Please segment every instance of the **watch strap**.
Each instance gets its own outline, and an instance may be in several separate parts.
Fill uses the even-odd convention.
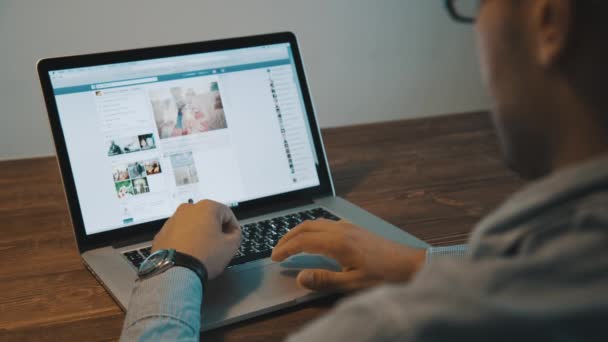
[[[198,276],[201,281],[203,291],[205,291],[208,278],[208,273],[206,268],[202,262],[195,258],[187,254],[182,253],[175,250],[173,261],[174,261],[174,266],[178,266],[185,267],[193,271]]]

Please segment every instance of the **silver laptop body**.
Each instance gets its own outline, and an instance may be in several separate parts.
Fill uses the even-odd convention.
[[[335,193],[296,38],[291,32],[143,49],[45,59],[37,64],[78,247],[85,265],[123,309],[127,310],[137,268],[124,255],[151,246],[151,239],[179,203],[210,198],[231,206],[243,226],[320,208],[388,239],[413,247],[428,247],[426,243],[339,197]],[[298,271],[305,268],[340,269],[335,261],[316,255],[299,255],[280,263],[271,262],[267,248],[230,266],[219,278],[210,281],[204,299],[201,330],[209,330],[324,296],[299,288],[295,281]]]

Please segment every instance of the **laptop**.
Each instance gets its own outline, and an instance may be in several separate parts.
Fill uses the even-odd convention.
[[[269,256],[280,237],[303,221],[320,218],[348,220],[383,237],[414,247],[428,247],[425,243],[336,195],[333,184],[296,37],[291,33],[271,34],[196,43],[44,59],[37,65],[77,245],[84,264],[123,310],[128,308],[137,268],[150,251],[152,238],[179,204],[209,199],[230,205],[242,226],[244,241],[224,273],[209,283],[205,294],[201,330],[207,330],[315,299],[325,295],[300,288],[295,280],[298,271],[305,268],[339,269],[337,262],[321,256],[308,254],[295,256],[281,263],[271,261]]]

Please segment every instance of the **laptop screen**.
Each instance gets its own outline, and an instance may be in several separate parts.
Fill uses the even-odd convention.
[[[290,45],[284,43],[256,47],[72,69],[54,70],[49,72],[86,232],[88,235],[148,222],[169,217],[179,204],[209,199],[235,206],[242,202],[317,186],[320,182],[316,166],[318,162]]]

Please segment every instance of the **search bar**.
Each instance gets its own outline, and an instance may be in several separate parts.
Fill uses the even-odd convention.
[[[123,86],[140,84],[145,83],[155,82],[158,81],[158,77],[149,77],[147,78],[136,79],[132,80],[120,81],[105,83],[98,84],[96,85],[92,85],[92,89],[103,89],[107,88]]]

